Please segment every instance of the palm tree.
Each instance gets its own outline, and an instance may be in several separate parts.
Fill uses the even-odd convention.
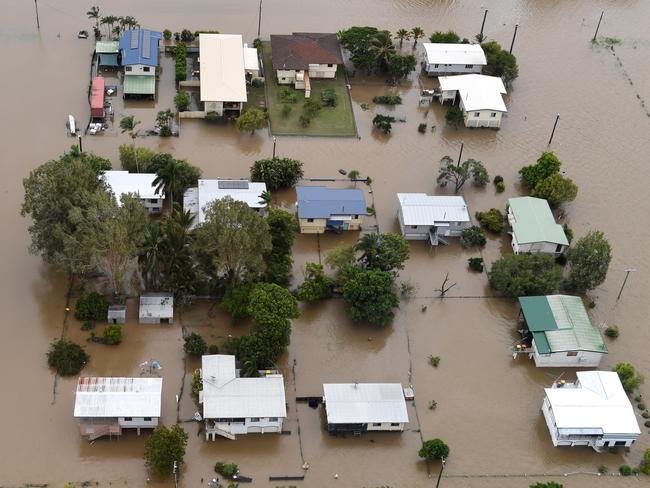
[[[371,40],[371,44],[369,50],[374,56],[379,66],[381,71],[384,71],[388,65],[390,57],[395,53],[395,48],[392,42],[390,32],[386,31],[380,31]]]
[[[173,158],[166,161],[164,165],[157,170],[157,175],[152,184],[155,188],[155,192],[159,194],[165,193],[169,195],[172,208],[174,203],[174,192],[181,189],[179,185],[181,180],[181,174],[184,168],[181,162]]]
[[[400,49],[402,49],[403,41],[405,40],[409,40],[411,35],[411,32],[407,30],[402,28],[403,29],[400,29],[396,32],[395,37],[400,41],[399,45]]]
[[[270,205],[272,198],[271,192],[267,191],[269,190],[264,190],[259,196],[260,200],[259,203],[262,204],[266,205],[267,207],[270,206]]]
[[[351,182],[354,182],[354,186],[356,189],[357,181],[360,177],[360,172],[357,170],[352,170],[348,173],[348,177]]]
[[[108,26],[109,36],[110,38],[111,32],[112,34],[114,24],[118,21],[118,18],[114,16],[111,15],[109,16],[102,17],[101,22],[102,25],[106,25]]]
[[[133,29],[137,27],[138,26],[138,22],[137,21],[134,17],[130,16],[127,16],[122,19],[123,25],[123,27],[127,27],[129,29]]]
[[[411,31],[411,32],[412,37],[413,35],[414,41],[413,49],[415,49],[418,39],[424,37],[425,34],[423,29],[420,27],[414,27]]]
[[[135,131],[135,127],[141,122],[136,120],[132,114],[128,116],[124,116],[120,121],[120,127],[122,133],[128,132],[132,140],[133,149],[137,172],[139,173],[139,167],[137,154],[137,150],[135,145],[135,141],[137,134]]]
[[[115,37],[119,38],[122,32],[122,27],[118,25],[112,29],[112,34],[116,36]]]
[[[355,246],[355,250],[362,253],[359,259],[361,261],[365,264],[367,268],[372,268],[376,260],[380,245],[379,233],[372,232],[371,233],[365,234],[358,242]]]
[[[149,222],[145,228],[143,242],[138,255],[138,261],[141,273],[145,281],[145,287],[157,290],[160,282],[160,278],[162,261],[162,249],[164,236],[159,222]]]
[[[188,235],[194,222],[195,217],[193,213],[189,210],[183,210],[181,206],[177,201],[172,204],[172,210],[171,219],[173,223],[178,229],[180,233],[184,236]]]
[[[97,6],[92,6],[86,13],[87,17],[92,20],[95,20],[95,26],[97,27],[99,26],[100,14],[100,8]]]

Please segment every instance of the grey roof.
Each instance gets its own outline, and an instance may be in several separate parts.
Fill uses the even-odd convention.
[[[398,193],[397,197],[402,212],[402,216],[404,225],[429,225],[433,226],[437,223],[456,222],[469,222],[470,218],[466,202],[462,196],[430,196],[423,193]]]
[[[248,418],[255,417],[260,418],[271,417],[286,418],[285,394],[283,376],[279,374],[269,374],[263,377],[247,378],[240,378],[235,367],[235,357],[231,355],[204,355],[202,359],[203,401],[203,417],[208,418]]]
[[[149,293],[140,295],[139,317],[142,318],[150,317],[169,318],[173,318],[173,295],[166,293]]]
[[[316,186],[296,186],[298,214],[299,218],[330,218],[334,216],[357,215],[367,215],[367,209],[364,194],[361,189],[339,189]]]
[[[93,377],[81,377],[78,381],[76,392],[74,412],[74,417],[160,417],[161,409],[162,378]]]
[[[283,69],[308,70],[310,64],[342,64],[340,45],[336,34],[330,33],[294,33],[290,35],[271,35],[272,65],[274,70]]]
[[[342,383],[340,384],[324,384],[324,398],[327,417],[327,423],[333,424],[352,423],[408,423],[408,415],[402,385],[395,383],[374,384],[370,383]]]

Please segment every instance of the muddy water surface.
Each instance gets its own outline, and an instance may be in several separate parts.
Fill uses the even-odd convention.
[[[528,486],[527,478],[488,479],[459,477],[464,475],[593,472],[598,464],[637,463],[650,442],[646,431],[630,453],[598,455],[587,450],[553,449],[539,411],[543,390],[560,371],[536,369],[522,358],[513,361],[507,352],[514,339],[515,305],[490,297],[485,275],[468,273],[465,262],[473,253],[454,245],[434,250],[416,242],[402,277],[418,285],[417,297],[403,303],[392,326],[380,331],[348,323],[340,300],[305,309],[295,324],[291,349],[280,365],[285,374],[289,407],[288,436],[252,436],[232,442],[204,443],[195,424],[183,423],[191,437],[181,483],[195,487],[211,478],[214,461],[233,461],[260,486],[284,485],[267,481],[269,475],[300,475],[304,461],[311,465],[301,486],[430,486],[427,469],[415,456],[421,437],[443,437],[452,448],[444,486]],[[395,230],[396,191],[444,192],[434,186],[438,159],[446,154],[457,155],[462,140],[465,156],[482,160],[492,175],[501,174],[507,182],[506,193],[468,188],[463,193],[473,211],[505,206],[507,197],[520,194],[516,173],[521,164],[532,162],[546,146],[556,112],[562,115],[552,146],[581,190],[576,201],[566,208],[566,219],[579,237],[592,227],[605,231],[615,250],[608,280],[592,294],[598,304],[592,314],[595,323],[616,322],[623,332],[602,364],[604,368],[627,359],[650,377],[648,313],[648,179],[650,79],[649,2],[632,1],[573,2],[512,0],[482,2],[487,9],[486,35],[508,46],[515,23],[521,24],[514,51],[519,58],[520,74],[506,100],[509,111],[500,131],[444,129],[444,112],[440,107],[418,108],[418,86],[434,86],[436,81],[413,78],[397,88],[387,88],[381,79],[351,78],[351,92],[360,139],[279,138],[278,153],[304,160],[307,177],[337,177],[339,167],[371,175],[379,230]],[[0,0],[0,54],[5,70],[0,83],[3,178],[0,184],[0,210],[4,227],[1,266],[3,324],[0,345],[0,432],[0,485],[49,482],[56,487],[68,480],[143,486],[147,478],[142,459],[144,438],[129,434],[118,441],[87,442],[80,439],[72,415],[74,379],[55,380],[43,361],[48,342],[61,335],[67,282],[28,253],[27,222],[17,214],[22,197],[21,179],[35,166],[65,151],[74,141],[66,137],[64,123],[68,112],[85,121],[88,111],[86,95],[92,42],[75,39],[75,32],[91,26],[84,14],[90,4],[77,0],[63,3],[39,0],[41,32],[35,31],[33,3]],[[468,38],[479,30],[483,12],[473,1],[373,0],[315,2],[265,1],[261,36],[294,31],[335,31],[350,25],[379,25],[393,30],[420,25],[428,32],[452,28]],[[321,428],[322,412],[294,402],[295,395],[318,395],[323,381],[396,381],[415,384],[416,402],[409,406],[410,430],[400,435],[371,435],[356,439],[331,438]],[[183,362],[180,327],[137,326],[132,305],[124,343],[117,348],[88,345],[93,358],[86,374],[137,375],[139,362],[154,356],[163,363],[163,422],[187,421],[197,408],[187,390],[197,361]],[[171,152],[200,166],[206,177],[245,177],[253,160],[271,155],[272,143],[267,133],[240,136],[233,127],[184,121],[180,139],[138,138],[138,144]],[[168,0],[130,2],[119,0],[99,6],[115,15],[133,15],[150,28],[210,28],[242,34],[249,41],[257,34],[256,1],[197,1],[182,5]],[[209,304],[201,304],[181,314],[181,322],[219,345],[228,334],[246,333],[246,323],[234,327]],[[370,130],[375,108],[365,111],[360,106],[376,94],[400,93],[405,103],[392,110],[407,121],[395,124],[391,137]],[[117,104],[119,115],[133,112],[145,128],[152,127],[156,111],[172,106],[172,61],[165,58],[156,104]],[[320,240],[302,235],[294,247],[297,281],[302,265],[340,242],[354,242],[355,236],[326,236]],[[118,166],[118,145],[129,140],[116,130],[103,136],[84,138],[84,148],[110,158]],[[613,50],[589,44],[601,8],[606,10],[600,33],[622,40]],[[574,477],[565,486],[627,486],[621,479]],[[508,249],[506,239],[491,239],[482,255],[488,264]],[[457,284],[443,302],[433,298],[446,273]],[[626,267],[636,268],[620,301],[615,301]],[[81,342],[86,335],[72,319],[66,334]],[[423,135],[415,130],[422,120],[438,128]],[[442,356],[439,369],[426,364],[429,354]],[[281,204],[291,207],[291,192],[279,195]],[[435,412],[426,408],[430,400],[438,401]],[[177,406],[185,371],[185,392]]]

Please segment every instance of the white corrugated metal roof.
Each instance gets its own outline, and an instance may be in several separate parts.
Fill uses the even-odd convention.
[[[601,430],[606,434],[639,434],[640,430],[633,408],[622,386],[617,373],[606,371],[584,371],[576,373],[580,385],[544,389],[551,405],[558,429],[576,430],[581,429]]]
[[[430,196],[423,193],[398,193],[397,196],[402,213],[403,221],[404,225],[435,225],[436,223],[457,222],[470,222],[470,217],[464,197],[456,196]]]
[[[74,417],[161,417],[161,402],[162,378],[93,377],[81,377],[78,381],[75,400]]]
[[[249,418],[253,417],[262,418],[271,417],[286,418],[286,410],[284,384],[282,375],[276,374],[253,378],[240,378],[236,376],[235,357],[231,355],[204,355],[202,359],[203,396],[203,418]]]
[[[234,35],[228,34],[199,34],[200,66],[200,101],[243,102],[247,101],[244,61],[244,56],[242,36],[238,34]]]
[[[265,182],[250,182],[246,180],[230,180],[208,179],[200,179],[198,182],[198,200],[197,198],[198,223],[203,223],[205,220],[205,209],[208,204],[216,200],[229,196],[234,200],[243,202],[252,208],[261,208],[266,207],[265,203],[261,201],[261,193],[267,190]],[[248,188],[220,188],[220,183],[229,181],[245,183]]]
[[[507,93],[502,78],[477,74],[464,74],[466,75],[446,76],[439,77],[440,88],[444,91],[451,91],[455,90],[459,92],[466,111],[483,110],[493,110],[503,112],[508,112],[503,100],[502,95]]]
[[[428,63],[431,64],[443,64],[464,65],[468,64],[477,65],[485,65],[487,64],[485,55],[480,44],[459,44],[437,43],[423,43]]]
[[[126,194],[133,194],[137,195],[142,199],[153,199],[164,198],[164,192],[161,194],[156,194],[153,182],[157,176],[155,173],[129,173],[128,171],[116,170],[105,171],[103,176],[104,180],[113,194],[115,195],[118,205],[121,205],[121,195]]]
[[[245,47],[244,50],[244,59],[245,69],[253,71],[259,71],[259,59],[257,49],[253,48]]]
[[[139,308],[139,317],[142,318],[152,317],[167,318],[173,318],[173,306],[174,304],[173,295],[165,293],[149,293],[140,295]]]
[[[388,423],[403,423],[408,422],[408,415],[402,385],[395,383],[376,384],[372,383],[342,383],[340,384],[324,384],[324,398],[327,417],[327,423],[335,424],[346,423],[373,423],[377,422]]]

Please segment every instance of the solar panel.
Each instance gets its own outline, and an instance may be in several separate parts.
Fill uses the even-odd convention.
[[[249,182],[244,180],[219,180],[218,183],[218,189],[249,189]]]
[[[130,48],[132,49],[136,49],[138,48],[139,40],[138,31],[132,30],[131,32],[130,41],[131,39]]]
[[[143,33],[143,42],[142,57],[148,59],[150,58],[151,32],[147,30],[146,30]]]

